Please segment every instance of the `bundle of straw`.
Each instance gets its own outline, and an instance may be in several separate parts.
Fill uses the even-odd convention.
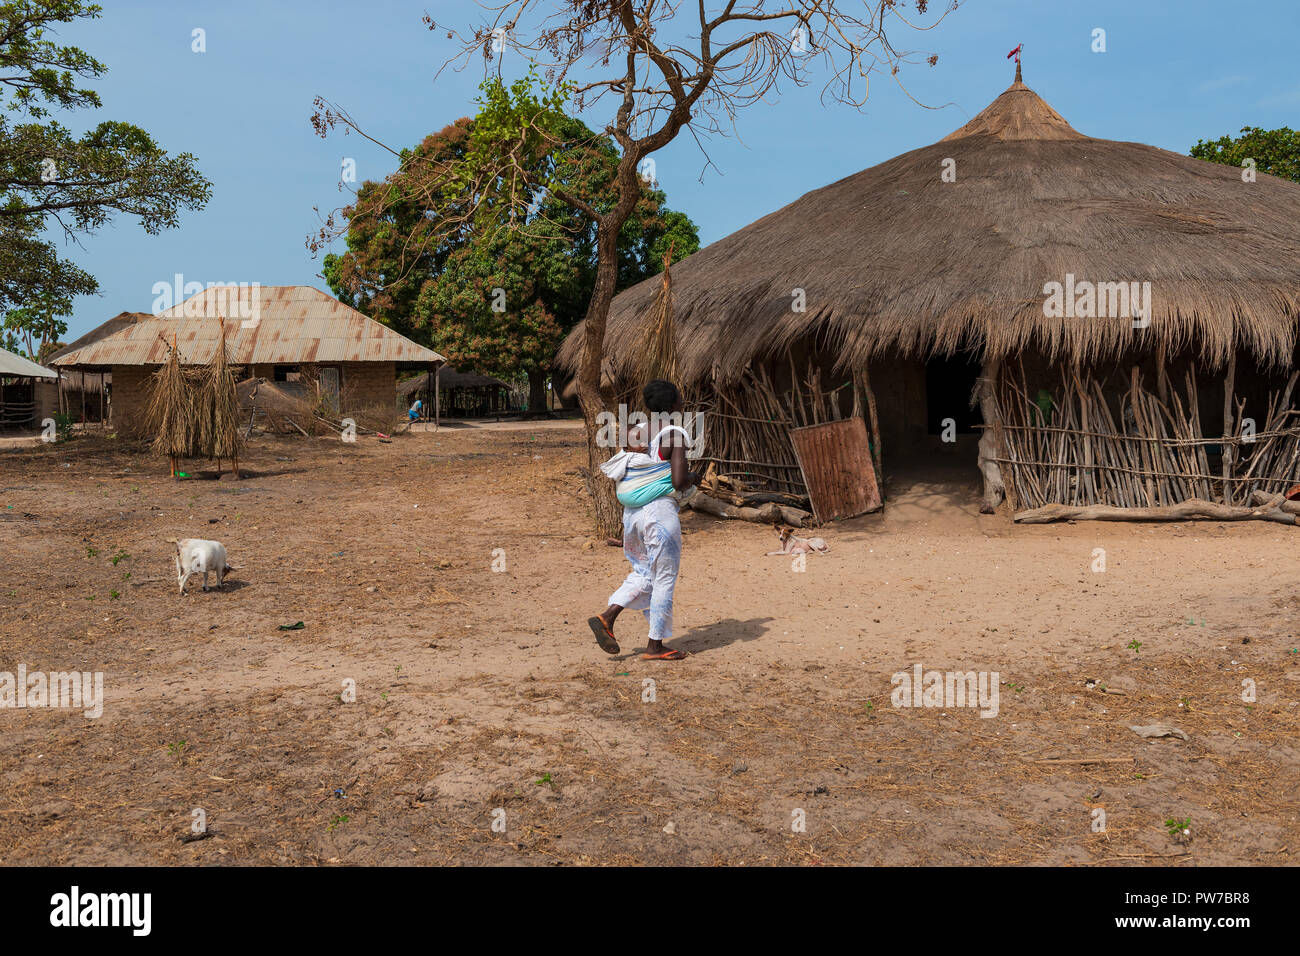
[[[680,383],[670,270],[672,255],[672,244],[664,262],[663,281],[651,304],[641,350],[640,378],[643,384],[656,379],[663,379],[676,384]]]
[[[235,478],[239,478],[238,458],[242,445],[240,430],[240,406],[238,398],[235,369],[230,362],[224,319],[219,319],[221,324],[219,341],[211,361],[204,371],[201,385],[199,443],[209,457],[216,457],[220,473],[222,459],[231,459]]]
[[[177,476],[179,457],[192,455],[197,445],[197,411],[192,379],[181,366],[179,353],[174,338],[169,347],[166,361],[151,377],[146,417],[154,437],[150,445],[155,454],[167,456],[170,460],[172,478]]]

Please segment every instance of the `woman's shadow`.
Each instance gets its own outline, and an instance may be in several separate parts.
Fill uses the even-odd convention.
[[[740,620],[732,618],[724,619],[704,626],[693,628],[677,639],[670,641],[668,646],[680,648],[694,655],[722,648],[737,642],[756,640],[768,630],[768,625],[773,619],[769,617]]]

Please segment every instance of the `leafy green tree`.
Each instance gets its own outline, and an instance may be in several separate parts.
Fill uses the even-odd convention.
[[[499,234],[466,244],[450,254],[441,273],[425,283],[415,306],[423,327],[430,332],[430,346],[448,357],[453,365],[508,379],[528,378],[530,411],[545,409],[545,388],[550,362],[566,330],[566,322],[553,309],[554,302],[574,298],[572,288],[579,279],[572,262],[554,249],[555,243],[533,233],[520,232],[513,235]]]
[[[353,205],[342,211],[349,224],[344,255],[326,255],[322,273],[339,299],[446,355],[453,365],[509,379],[528,378],[531,410],[543,410],[551,361],[563,337],[584,314],[596,279],[596,233],[594,223],[548,190],[517,182],[491,181],[477,187],[500,195],[473,208],[472,217],[463,203],[465,185],[446,175],[485,136],[482,125],[497,123],[514,102],[498,80],[485,84],[479,115],[459,120],[401,155],[400,170],[382,182],[364,182]],[[545,145],[529,150],[533,176],[547,176],[554,187],[583,193],[606,205],[614,204],[618,156],[611,139],[597,135],[577,120],[556,111],[545,119],[551,134]],[[643,182],[642,196],[622,230],[619,246],[619,288],[660,272],[670,244],[677,259],[699,249],[697,228],[685,214],[668,209],[663,191]],[[527,190],[528,203],[516,203],[512,189]],[[448,228],[448,220],[462,219],[460,228]]]
[[[7,304],[40,302],[59,305],[52,314],[67,315],[72,312],[72,296],[94,294],[99,287],[92,276],[77,266],[59,256],[53,245],[19,229],[10,233],[0,224],[0,310]],[[13,331],[24,331],[22,324],[14,324]],[[31,331],[40,337],[41,331],[33,327]]]
[[[40,237],[47,227],[60,228],[70,242],[92,234],[120,212],[135,217],[150,235],[177,225],[181,209],[201,209],[210,197],[211,185],[197,170],[190,153],[169,156],[143,129],[123,122],[104,121],[78,137],[52,118],[52,110],[99,109],[100,97],[80,82],[101,76],[107,68],[84,51],[52,40],[58,24],[99,18],[101,7],[76,0],[12,0],[0,4],[0,309],[48,294],[58,301],[98,289],[92,276],[59,258],[54,246]]]
[[[63,318],[72,314],[71,298],[42,290],[30,298],[27,305],[9,310],[3,317],[4,347],[12,351],[21,351],[34,361],[40,361],[60,339],[67,330],[67,324]]]
[[[807,85],[817,68],[826,68],[822,99],[862,107],[868,98],[870,74],[880,73],[901,84],[900,65],[915,56],[890,42],[885,21],[900,21],[909,29],[933,29],[913,22],[905,0],[864,0],[847,5],[815,0],[747,0],[700,0],[695,4],[642,0],[478,0],[478,19],[458,29],[425,14],[426,27],[444,34],[457,50],[442,69],[460,69],[479,59],[488,82],[520,63],[530,64],[529,76],[507,88],[500,84],[479,115],[463,161],[447,164],[445,183],[460,187],[454,202],[463,214],[437,218],[450,233],[479,227],[478,211],[485,209],[519,226],[518,210],[543,190],[589,219],[595,228],[597,269],[583,320],[582,347],[575,381],[587,436],[589,474],[593,475],[610,453],[601,440],[601,418],[613,411],[616,397],[602,380],[608,314],[619,285],[623,229],[643,198],[642,163],[687,130],[699,142],[735,129],[740,114],[778,92],[782,82]],[[536,174],[538,158],[547,155],[558,133],[558,119],[571,101],[574,114],[600,117],[599,129],[616,143],[618,161],[613,181],[614,203],[567,188],[557,175]],[[595,481],[590,484],[598,533],[617,534],[622,515],[609,482]],[[347,111],[318,97],[312,123],[322,137],[339,125],[366,135]],[[329,216],[312,245],[318,249],[337,234],[337,224]],[[910,0],[918,16],[927,14],[931,0]],[[938,21],[958,6],[946,3]],[[924,60],[934,67],[939,57],[929,54]]]
[[[1300,132],[1284,127],[1274,130],[1266,130],[1256,127],[1242,127],[1240,136],[1233,138],[1225,135],[1214,141],[1199,140],[1190,151],[1191,157],[1241,168],[1250,159],[1258,171],[1300,183]]]

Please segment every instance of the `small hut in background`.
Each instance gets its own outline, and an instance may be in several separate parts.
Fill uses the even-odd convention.
[[[42,407],[38,399],[37,384],[57,380],[57,373],[4,349],[0,349],[0,430],[27,430],[38,427],[40,421],[52,414],[53,409]]]
[[[149,431],[144,413],[149,376],[165,362],[169,343],[175,341],[186,363],[208,365],[217,347],[222,319],[227,320],[230,363],[243,367],[248,375],[271,382],[287,391],[306,391],[307,379],[312,379],[328,405],[332,418],[347,415],[382,428],[390,427],[396,415],[393,390],[398,369],[427,369],[439,366],[444,358],[312,286],[238,287],[212,286],[156,316],[126,312],[57,354],[50,362],[60,370],[112,374],[112,408],[115,430],[127,437],[144,437]]]
[[[473,372],[463,372],[444,365],[433,373],[427,372],[401,382],[397,385],[397,401],[400,406],[410,407],[418,398],[423,402],[421,419],[435,421],[441,418],[472,418],[508,414],[520,410],[512,407],[511,399],[512,387],[498,378]]]
[[[816,190],[674,265],[675,316],[682,384],[693,388],[704,416],[704,454],[723,472],[760,487],[798,492],[808,487],[790,434],[800,426],[864,417],[877,469],[924,474],[961,454],[984,475],[984,510],[992,511],[1005,495],[1016,509],[1129,509],[1149,517],[1195,498],[1236,507],[1290,491],[1300,480],[1300,411],[1296,403],[1296,326],[1300,302],[1300,184],[1143,145],[1085,137],[1023,83],[1018,65],[1014,83],[971,121],[943,139]],[[626,399],[637,389],[638,354],[661,281],[655,276],[623,292],[613,302],[607,329],[604,380]],[[580,323],[558,352],[561,370],[573,375],[580,361],[583,331]]]
[[[92,422],[107,425],[112,420],[112,372],[105,368],[89,371],[58,368],[56,360],[67,354],[97,342],[152,316],[148,313],[134,312],[122,312],[81,336],[50,356],[47,361],[58,370],[57,408],[75,421],[83,424]]]

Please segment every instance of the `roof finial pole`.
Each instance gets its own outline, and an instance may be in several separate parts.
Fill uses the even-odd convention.
[[[1007,54],[1007,58],[1015,57],[1016,67],[1015,82],[1022,82],[1021,63],[1021,52],[1023,48],[1023,42]]]

